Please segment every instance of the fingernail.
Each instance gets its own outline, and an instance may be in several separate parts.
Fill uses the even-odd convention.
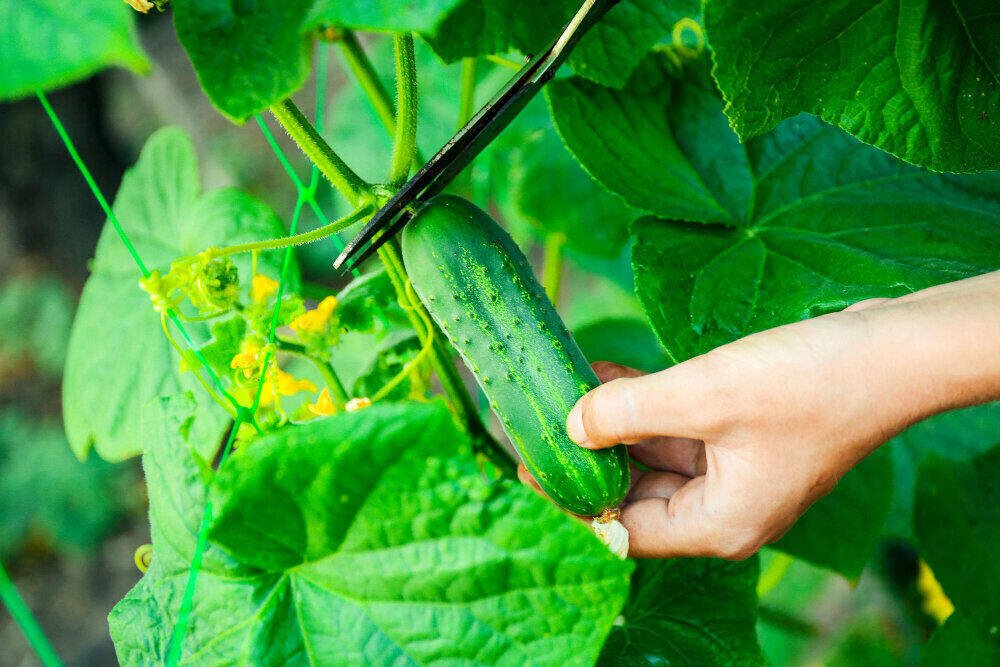
[[[583,424],[582,411],[579,406],[575,406],[568,415],[567,420],[567,432],[571,440],[582,446],[588,445],[586,432]]]

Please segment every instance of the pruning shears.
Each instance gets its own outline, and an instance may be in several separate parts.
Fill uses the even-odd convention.
[[[441,191],[503,130],[554,75],[557,69],[563,64],[578,40],[620,0],[585,0],[574,17],[546,49],[529,60],[513,78],[452,137],[371,219],[335,260],[334,269],[349,270],[357,266],[402,229],[412,216],[413,204],[422,204]]]

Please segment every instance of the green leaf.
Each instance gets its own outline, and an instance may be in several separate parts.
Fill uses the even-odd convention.
[[[536,53],[547,46],[559,33],[580,7],[580,0],[552,0],[527,6],[519,0],[464,0],[439,23],[436,34],[425,36],[440,56],[448,63],[463,57],[507,52],[515,49],[525,53]],[[670,35],[677,21],[683,18],[699,19],[701,11],[698,0],[683,0],[667,3],[660,0],[622,0],[578,43],[568,62],[578,74],[611,86],[621,86],[646,54],[660,39]]]
[[[376,312],[390,310],[396,305],[397,301],[393,286],[385,269],[381,268],[354,279],[342,290],[337,295],[338,303],[337,312],[341,326],[350,331],[370,333],[376,331],[378,327]]]
[[[448,12],[463,0],[315,0],[306,22],[310,27],[327,23],[339,26],[375,31],[392,32],[416,32],[433,34]]]
[[[396,377],[411,360],[419,353],[421,346],[419,339],[413,330],[398,330],[392,332],[379,342],[376,352],[354,381],[351,396],[372,397],[385,385]],[[413,376],[417,376],[419,385],[426,387],[428,381],[426,364],[424,367],[412,370],[409,377],[401,382],[384,399],[389,400],[401,400],[410,396],[413,380]]]
[[[206,501],[205,463],[214,459],[222,443],[218,433],[213,431],[211,422],[205,423],[197,401],[191,392],[158,398],[146,405],[142,413],[143,470],[148,494],[151,535],[154,547],[154,577],[159,574],[185,577],[195,550]],[[239,570],[238,563],[211,542],[206,549],[202,565],[208,571]]]
[[[627,595],[630,565],[614,557],[584,527],[518,484],[485,482],[472,459],[456,456],[463,438],[443,404],[384,404],[278,431],[238,450],[219,474],[212,496],[215,512],[209,539],[210,549],[219,549],[199,576],[191,624],[184,646],[184,663],[313,664],[368,664],[454,662],[555,664],[593,661]],[[151,517],[154,527],[154,558],[149,572],[112,613],[109,621],[120,661],[126,665],[161,661],[179,606],[186,573],[171,568],[169,535],[183,534],[180,551],[190,548],[192,522],[165,516],[185,509],[155,499],[151,492]],[[194,479],[198,467],[191,461],[170,472],[176,479]],[[158,451],[183,457],[183,447],[149,447],[147,457]]]
[[[436,35],[426,36],[434,49],[447,63],[463,57],[506,52],[516,48],[527,53],[535,53],[546,47],[579,8],[579,4],[574,0],[555,0],[533,4],[528,8],[516,0],[463,0],[440,24]]]
[[[894,505],[886,526],[886,532],[893,536],[913,541],[914,537],[912,522],[914,493],[918,467],[928,456],[933,455],[956,461],[967,461],[988,450],[995,442],[1000,431],[1000,402],[940,414],[914,425],[895,438],[886,446],[893,454],[895,496]]]
[[[529,229],[535,237],[543,238],[550,233],[565,233],[568,246],[581,252],[602,257],[616,257],[627,242],[629,224],[636,216],[635,210],[590,178],[568,152],[556,133],[543,101],[539,99],[532,102],[491,148],[489,158],[491,194],[505,221],[517,237]],[[585,208],[579,202],[588,202]]]
[[[550,91],[557,124],[575,154],[596,177],[637,205],[656,210],[661,219],[644,217],[632,226],[636,241],[633,252],[637,293],[671,359],[680,361],[757,331],[840,309],[856,301],[875,296],[894,296],[1000,268],[1000,210],[994,204],[1000,192],[1000,172],[968,176],[942,175],[910,167],[806,115],[785,122],[771,132],[742,146],[726,124],[719,97],[710,91],[703,68],[695,66],[684,78],[670,80],[661,67],[619,92],[576,79],[556,82]],[[642,65],[644,71],[659,64],[653,58]],[[666,115],[658,111],[672,99]]]
[[[34,362],[40,370],[51,376],[58,377],[65,361],[66,351],[74,307],[73,298],[64,284],[52,275],[33,276],[29,274],[15,277],[0,285],[0,369],[26,360]]]
[[[623,0],[611,10],[581,41],[572,54],[569,62],[578,74],[601,84],[614,87],[622,87],[647,53],[660,39],[671,35],[679,21],[686,19],[696,22],[701,21],[701,3],[697,0],[674,0],[667,2],[660,0]]]
[[[720,109],[721,103],[703,67],[698,68],[682,81],[669,76],[665,54],[654,54],[643,61],[623,90],[602,86],[579,77],[556,80],[547,87],[553,118],[559,131],[571,151],[592,176],[632,205],[665,218],[739,225],[745,217],[752,188],[747,152],[737,141]]]
[[[814,113],[861,139],[910,162],[943,171],[976,171],[1000,168],[1000,19],[992,3],[981,0],[953,0],[949,3],[911,0],[817,3],[805,3],[800,0],[775,0],[759,6],[738,0],[710,0],[705,7],[706,28],[715,53],[715,76],[728,102],[726,110],[737,132],[745,139],[770,130],[783,119],[804,111]]]
[[[914,506],[914,523],[921,555],[930,567],[952,604],[990,637],[1000,637],[1000,561],[996,557],[1000,547],[1000,445],[968,462],[957,462],[934,456],[928,457],[919,468]]]
[[[893,501],[893,459],[890,451],[884,447],[877,450],[843,477],[832,493],[816,502],[774,546],[794,556],[840,573],[849,579],[856,581],[875,550]]]
[[[247,330],[247,323],[244,317],[237,315],[211,324],[211,340],[200,348],[202,356],[220,376],[230,373],[233,357],[240,352],[241,346]],[[198,361],[192,354],[188,365],[196,366]]]
[[[756,637],[756,583],[759,566],[757,557],[740,562],[699,559],[640,560],[632,577],[632,589],[628,601],[601,654],[599,664],[617,667],[647,665],[765,665]]]
[[[980,631],[969,619],[966,615],[959,611],[952,614],[933,634],[923,650],[920,664],[929,667],[937,667],[943,665],[979,665],[986,666],[1000,664],[1000,644],[995,637],[991,638]]]
[[[173,0],[172,4],[177,35],[191,60],[202,87],[213,104],[227,117],[240,122],[292,94],[303,84],[309,72],[309,40],[299,32],[313,0]]]
[[[142,412],[143,465],[149,502],[149,514],[153,551],[152,561],[147,572],[109,614],[110,633],[122,665],[146,665],[152,661],[152,656],[164,657],[187,579],[187,572],[194,553],[206,501],[206,481],[204,475],[204,461],[212,457],[220,442],[218,438],[206,432],[199,407],[191,393],[152,400]],[[198,582],[198,597],[222,573],[245,578],[253,575],[217,546],[209,543],[205,549],[202,561],[202,574]],[[153,623],[168,623],[167,627],[156,627]]]
[[[139,453],[141,408],[154,397],[176,393],[199,386],[192,372],[181,373],[178,359],[166,338],[148,295],[139,288],[140,272],[110,223],[106,223],[97,247],[91,275],[84,288],[70,338],[63,389],[64,417],[70,443],[78,457],[84,458],[92,446],[103,457],[114,462]],[[126,173],[114,204],[115,214],[149,269],[165,272],[173,260],[215,246],[260,240],[285,234],[282,223],[265,204],[240,191],[228,188],[201,194],[195,152],[188,135],[176,128],[167,128],[150,137],[136,165]],[[283,252],[261,253],[259,271],[275,279],[280,277]],[[207,341],[207,327],[192,322],[185,327],[197,344]],[[242,255],[235,260],[247,292],[250,273],[250,257]],[[216,407],[209,417],[220,431],[228,417]],[[289,291],[297,290],[298,268],[293,263]]]
[[[661,370],[668,365],[668,361],[647,321],[641,319],[620,317],[610,317],[590,322],[573,329],[573,336],[588,360],[595,361],[610,361],[651,373]]]
[[[98,547],[123,514],[123,499],[126,495],[125,482],[135,484],[128,471],[95,459],[82,464],[74,458],[59,424],[48,421],[31,422],[22,413],[6,408],[0,415],[0,557],[16,553],[30,533],[45,540],[59,551],[80,552]]]
[[[33,94],[36,89],[48,90],[64,86],[91,75],[108,66],[118,65],[141,73],[149,70],[149,64],[139,45],[134,26],[134,12],[123,3],[104,0],[0,0],[0,76],[0,100],[16,98]]]

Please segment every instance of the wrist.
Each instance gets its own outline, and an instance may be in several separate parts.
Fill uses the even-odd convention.
[[[896,399],[894,427],[902,428],[936,413],[1000,398],[1000,272],[931,288],[886,302],[874,308],[855,314],[865,320],[873,342],[869,361],[873,370],[886,385],[890,400]]]

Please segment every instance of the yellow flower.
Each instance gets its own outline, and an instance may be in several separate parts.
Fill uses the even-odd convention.
[[[315,392],[317,388],[314,383],[306,379],[299,379],[288,373],[282,370],[275,363],[268,372],[269,379],[275,386],[277,394],[284,396],[290,396],[301,391],[306,391]]]
[[[338,304],[336,297],[332,296],[328,296],[321,301],[315,309],[305,312],[294,319],[289,325],[293,330],[300,334],[307,333],[323,333],[327,326],[334,311]]]
[[[262,346],[258,341],[247,338],[241,345],[241,351],[234,356],[231,362],[231,369],[241,369],[245,378],[250,378],[258,373],[263,362]]]
[[[336,410],[329,392],[327,388],[323,388],[317,398],[315,403],[308,404],[308,410],[315,415],[320,416],[328,416],[334,414]]]
[[[147,0],[125,0],[125,2],[133,7],[137,11],[143,13],[148,13],[149,10],[153,9],[155,5]]]
[[[345,411],[352,412],[369,407],[372,405],[371,399],[367,397],[353,398],[345,404]]]
[[[954,606],[943,590],[929,566],[922,559],[919,563],[919,570],[917,582],[917,587],[923,598],[922,610],[941,624],[954,612]]]
[[[302,391],[315,392],[317,388],[314,383],[306,379],[300,379],[282,370],[275,364],[271,364],[261,389],[258,407],[268,407],[275,403],[280,396],[290,396]],[[257,397],[258,385],[254,383],[237,387],[232,391],[239,403],[245,406],[250,406]]]
[[[270,297],[277,293],[279,282],[261,274],[255,274],[252,279],[251,294],[252,300],[256,303],[263,303]]]

